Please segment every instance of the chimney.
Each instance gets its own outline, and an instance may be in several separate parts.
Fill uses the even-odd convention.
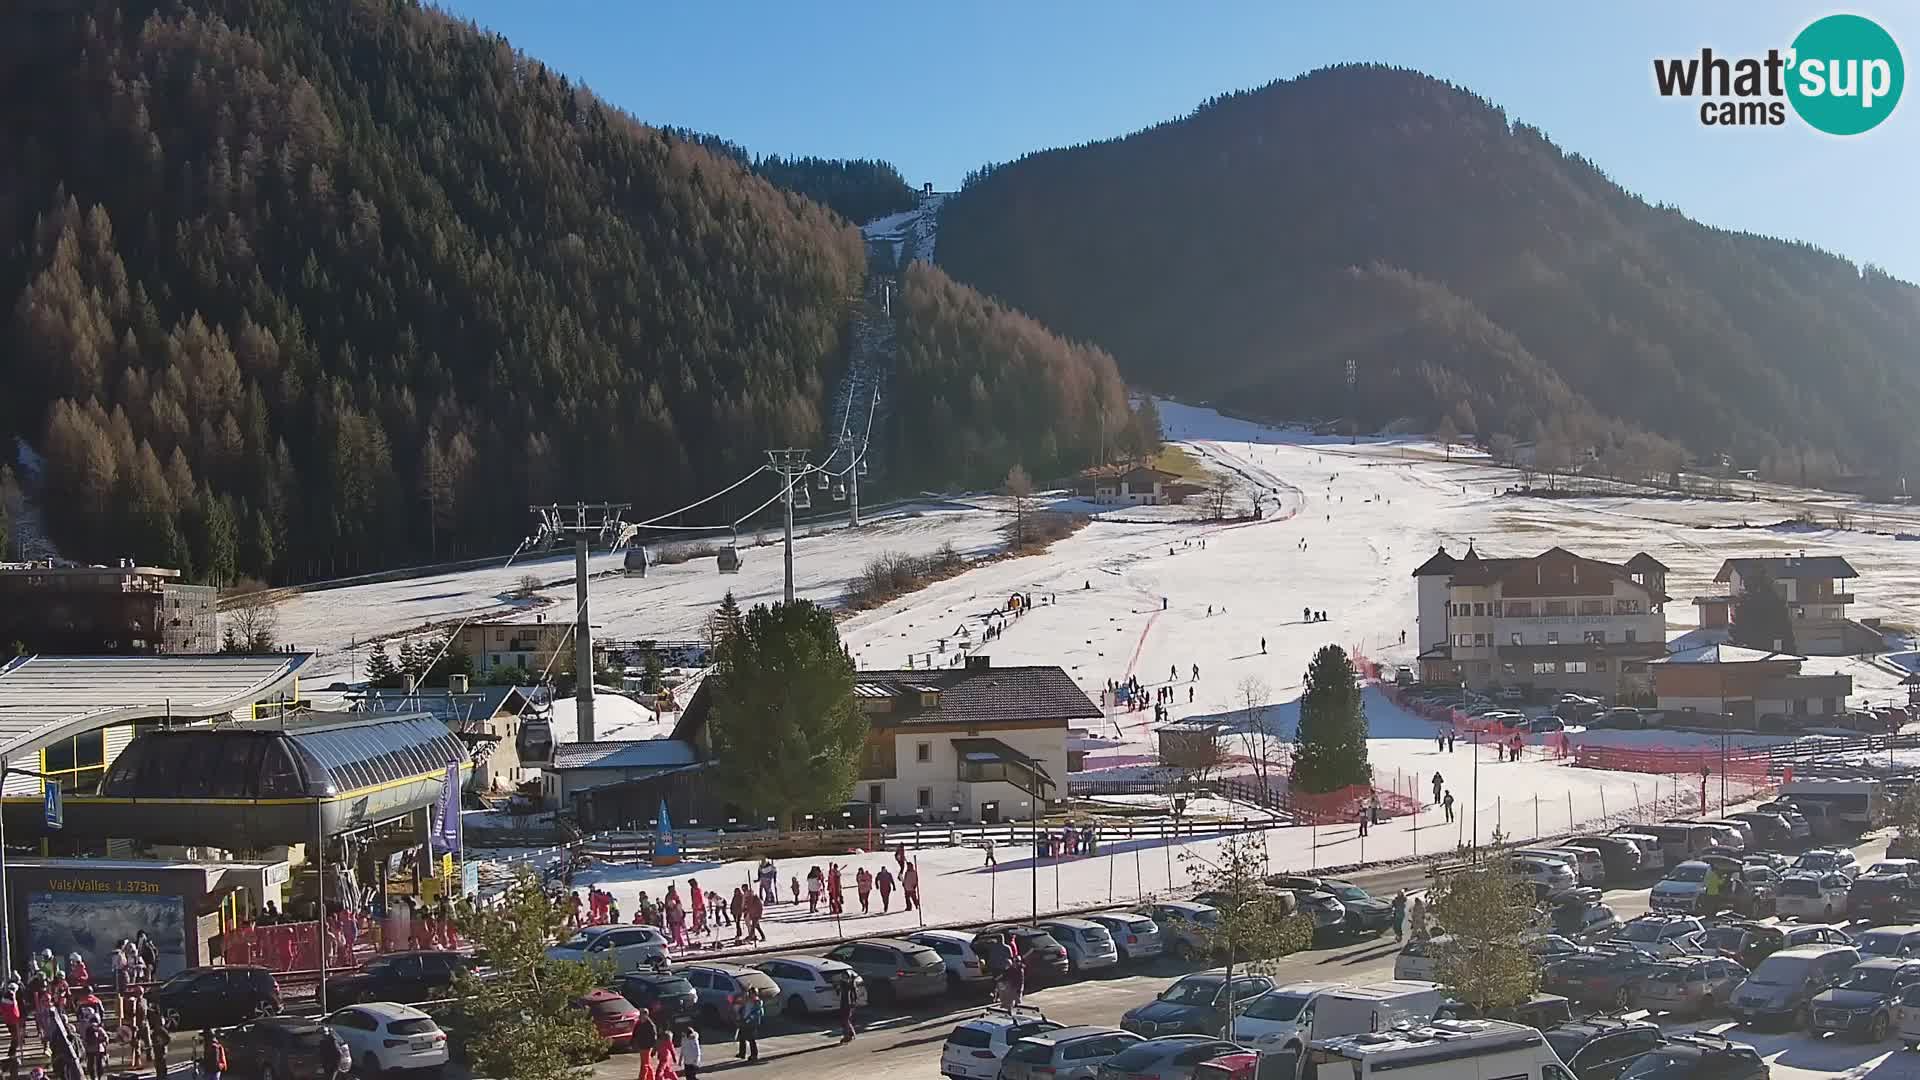
[[[991,668],[990,656],[983,654],[976,654],[967,656],[966,663],[966,668],[970,670],[985,670]]]
[[[469,676],[465,674],[450,674],[449,679],[449,693],[454,694],[465,694],[469,692]]]
[[[402,690],[409,694],[413,693],[416,688],[415,679],[413,675],[405,673],[402,677]]]

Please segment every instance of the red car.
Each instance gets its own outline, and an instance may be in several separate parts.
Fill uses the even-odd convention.
[[[639,1010],[621,994],[610,990],[598,989],[576,1000],[574,1004],[588,1011],[598,1034],[613,1047],[630,1049],[639,1016]]]

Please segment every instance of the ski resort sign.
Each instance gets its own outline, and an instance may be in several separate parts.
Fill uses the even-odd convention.
[[[1857,14],[1833,14],[1808,23],[1785,50],[1769,49],[1763,57],[1718,56],[1711,47],[1703,47],[1697,56],[1657,58],[1653,61],[1655,86],[1661,97],[1700,98],[1699,119],[1704,126],[1778,126],[1786,124],[1789,109],[1810,127],[1830,135],[1847,136],[1865,133],[1882,123],[1899,103],[1904,84],[1904,64],[1897,43],[1880,24]]]

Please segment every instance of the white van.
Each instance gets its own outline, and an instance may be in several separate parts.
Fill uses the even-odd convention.
[[[1252,999],[1234,1023],[1234,1034],[1242,1045],[1262,1053],[1301,1052],[1309,1040],[1317,1000],[1327,992],[1347,988],[1349,984],[1333,982],[1303,982],[1279,986]]]
[[[1445,994],[1438,984],[1428,981],[1397,979],[1383,982],[1326,991],[1315,999],[1310,1029],[1313,1041],[1345,1035],[1385,1031],[1398,1025],[1423,1024],[1432,1020],[1445,1000]]]
[[[1486,1020],[1443,1020],[1417,1026],[1313,1041],[1302,1075],[1305,1080],[1358,1080],[1373,1076],[1388,1076],[1396,1080],[1481,1080],[1487,1076],[1505,1080],[1573,1080],[1573,1075],[1537,1030],[1506,1022]]]

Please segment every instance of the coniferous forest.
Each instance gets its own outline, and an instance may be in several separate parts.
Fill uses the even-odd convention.
[[[1190,115],[1119,139],[1042,152],[976,172],[943,210],[939,260],[947,272],[1032,315],[1056,332],[1105,347],[1128,377],[1153,389],[1279,418],[1348,416],[1347,366],[1353,364],[1353,408],[1364,431],[1404,419],[1426,426],[1615,450],[1649,463],[1725,453],[1782,479],[1823,481],[1841,473],[1911,475],[1920,464],[1920,435],[1908,416],[1920,393],[1920,289],[1803,244],[1709,228],[1621,189],[1598,168],[1482,99],[1414,71],[1348,65],[1209,101]]]
[[[61,4],[34,2],[0,8],[0,153],[0,294],[8,299],[0,355],[0,445],[22,438],[43,457],[46,523],[65,555],[186,567],[194,579],[298,581],[439,558],[505,551],[530,530],[529,502],[613,499],[660,511],[716,489],[759,463],[767,446],[819,444],[825,400],[847,361],[848,326],[867,274],[861,237],[842,217],[894,210],[912,195],[889,165],[745,158],[647,127],[489,34],[404,1],[184,0]],[[1095,361],[1033,327],[1018,346],[1072,358],[1054,374],[1082,395],[1078,365]],[[978,342],[990,314],[955,286],[943,324]],[[1111,362],[1103,362],[1099,394],[1120,400]]]

